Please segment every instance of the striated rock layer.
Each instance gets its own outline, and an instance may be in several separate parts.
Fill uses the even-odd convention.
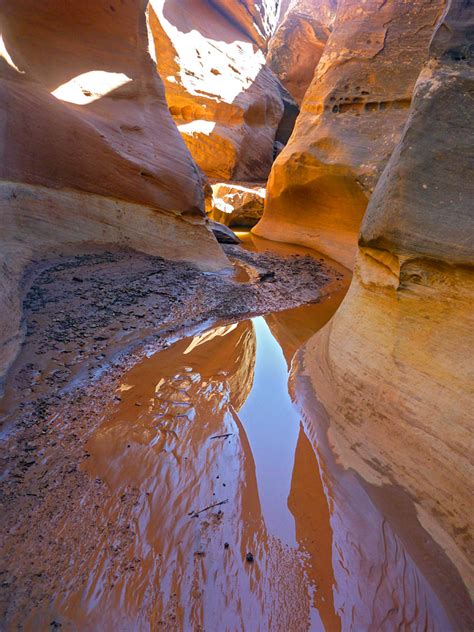
[[[313,247],[349,266],[353,265],[357,236],[368,199],[395,145],[398,141],[406,119],[415,82],[428,53],[428,45],[435,25],[444,5],[444,0],[421,0],[417,2],[370,0],[362,4],[347,0],[340,0],[333,28],[305,98],[291,139],[274,164],[269,178],[264,216],[255,229],[256,234],[272,239],[290,241]]]
[[[297,112],[297,107],[270,69],[265,64],[264,45],[275,17],[276,2],[231,2],[203,0],[150,0],[149,24],[154,40],[158,70],[163,78],[170,110],[187,145],[200,168],[211,178],[256,181],[266,179],[271,168],[275,140],[285,143],[291,132]]]
[[[439,629],[471,630],[474,617],[467,590],[474,590],[471,489],[473,470],[470,454],[472,426],[474,364],[472,358],[474,322],[474,263],[472,199],[474,195],[472,138],[474,130],[474,67],[469,37],[474,25],[473,5],[453,0],[432,42],[431,59],[419,77],[406,127],[375,190],[362,226],[355,273],[349,293],[331,323],[308,342],[304,356],[305,371],[325,412],[311,424],[320,440],[327,443],[343,471],[335,484],[345,486],[350,469],[400,539],[446,609],[450,624],[437,622]],[[348,533],[352,529],[348,516],[340,518]]]
[[[312,0],[292,0],[284,14],[282,19],[275,33],[271,38],[268,45],[267,63],[277,76],[288,91],[294,98],[301,105],[307,89],[313,79],[316,67],[322,55],[327,41],[331,31],[336,11],[337,0],[323,0],[316,2]]]
[[[208,269],[221,268],[227,261],[205,224],[202,179],[168,112],[162,84],[149,53],[144,0],[127,4],[110,1],[64,3],[54,0],[40,5],[30,0],[19,0],[14,3],[0,2],[1,21],[0,94],[0,179],[1,265],[0,294],[3,308],[0,315],[0,377],[18,348],[21,307],[19,284],[24,269],[29,261],[89,243],[125,245],[152,254],[193,261]]]

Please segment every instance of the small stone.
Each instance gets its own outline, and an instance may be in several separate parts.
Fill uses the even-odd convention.
[[[225,541],[224,546],[225,549],[229,549],[229,545],[230,546],[228,542],[226,542]]]
[[[253,554],[250,552],[249,551],[246,555],[246,561],[250,563],[253,563],[254,559]]]

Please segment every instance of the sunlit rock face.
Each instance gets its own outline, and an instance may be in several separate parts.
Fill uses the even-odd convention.
[[[149,10],[149,24],[154,40],[158,70],[165,83],[166,95],[171,112],[180,132],[198,165],[210,178],[256,181],[267,178],[273,158],[275,139],[287,142],[293,123],[284,120],[286,131],[283,140],[279,136],[279,127],[286,110],[293,122],[298,109],[272,72],[265,64],[264,46],[274,20],[276,2],[212,2],[208,0],[151,0]]]
[[[341,466],[356,473],[388,520],[395,514],[397,535],[412,548],[412,556],[447,609],[453,629],[471,629],[473,624],[470,602],[465,586],[473,591],[471,502],[470,493],[473,472],[469,452],[472,424],[474,367],[472,362],[474,278],[472,267],[474,261],[472,200],[474,193],[472,178],[474,163],[471,140],[474,130],[474,111],[472,107],[474,76],[469,38],[474,22],[473,5],[453,1],[432,42],[430,60],[419,77],[406,127],[375,190],[362,225],[355,275],[349,293],[330,324],[310,340],[303,359],[317,397],[327,413],[327,439]],[[388,491],[403,500],[402,505],[383,503]],[[384,494],[377,493],[384,484]]]
[[[313,78],[315,70],[331,31],[336,12],[336,0],[323,0],[316,2],[312,0],[292,0],[287,9],[283,14],[282,19],[275,33],[269,41],[267,59],[267,63],[281,81],[284,86],[301,106],[305,93]]]
[[[1,19],[0,98],[1,151],[0,172],[0,251],[1,255],[0,376],[18,347],[18,330],[21,310],[18,283],[26,264],[32,259],[74,247],[79,249],[84,242],[121,244],[166,257],[192,260],[207,268],[223,267],[225,258],[204,223],[204,205],[201,176],[169,114],[162,84],[148,50],[145,1],[126,3],[111,1],[64,3],[57,0],[39,4],[30,0],[19,0],[15,2],[0,2]]]
[[[265,196],[265,183],[253,185],[252,183],[227,183],[217,183],[212,185],[212,195],[206,203],[206,210],[210,218],[231,227],[242,227],[249,228],[255,225],[263,215],[264,202]]]
[[[314,247],[349,266],[353,265],[357,236],[368,199],[400,135],[407,117],[414,84],[428,53],[428,46],[436,21],[444,7],[444,0],[420,0],[416,2],[373,0],[362,3],[340,0],[334,24],[311,84],[306,93],[292,138],[275,162],[269,179],[265,212],[262,220],[254,230],[259,235],[281,241],[290,241]]]

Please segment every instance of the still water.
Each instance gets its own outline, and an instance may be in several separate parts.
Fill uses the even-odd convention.
[[[72,630],[135,630],[335,632],[342,630],[452,630],[439,598],[412,557],[413,546],[402,539],[391,511],[380,511],[380,498],[390,505],[394,490],[367,489],[352,471],[340,469],[316,401],[309,401],[315,420],[302,419],[288,387],[296,353],[306,341],[329,321],[344,296],[345,288],[326,296],[322,302],[233,323],[222,323],[181,340],[143,360],[124,374],[101,425],[89,439],[83,472],[107,485],[110,494],[97,516],[100,525],[113,525],[117,537],[110,541],[110,528],[99,529],[103,536],[86,555],[88,572],[85,588],[59,594],[52,608]],[[405,508],[397,505],[396,517],[410,518]],[[374,628],[373,621],[385,622]]]
[[[260,501],[268,533],[280,539],[281,542],[293,547],[297,546],[294,516],[288,508],[288,500],[291,489],[291,480],[299,431],[299,416],[288,394],[288,368],[281,348],[271,332],[263,317],[251,319],[256,340],[256,349],[253,384],[247,399],[238,413],[249,441],[254,460]]]
[[[328,506],[319,471],[318,464],[287,388],[292,354],[311,332],[323,325],[342,298],[343,291],[324,302],[237,323],[221,325],[178,342],[140,363],[124,375],[115,404],[87,446],[91,455],[85,467],[90,475],[104,479],[113,494],[103,512],[106,520],[120,523],[121,497],[132,489],[137,496],[130,527],[136,535],[125,555],[131,560],[139,560],[138,571],[109,580],[110,554],[105,542],[91,561],[89,581],[85,592],[55,604],[79,626],[114,626],[118,629],[141,629],[157,621],[177,629],[246,630],[337,630],[340,626],[333,604],[332,540]]]

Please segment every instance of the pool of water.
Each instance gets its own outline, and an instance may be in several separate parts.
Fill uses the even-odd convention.
[[[228,630],[252,629],[335,630],[339,625],[332,598],[334,579],[331,562],[332,540],[328,506],[319,471],[319,466],[287,387],[293,353],[304,340],[327,320],[342,298],[341,291],[327,301],[237,323],[223,324],[176,342],[171,347],[148,358],[125,374],[116,396],[117,401],[87,445],[90,456],[85,467],[90,475],[104,480],[113,492],[109,504],[102,509],[107,520],[120,523],[121,496],[131,489],[138,495],[130,527],[136,536],[125,556],[140,563],[140,572],[116,578],[111,590],[109,572],[110,552],[106,542],[99,544],[90,565],[90,577],[86,590],[72,601],[67,598],[56,605],[79,625],[135,626],[157,621],[183,629]]]
[[[114,400],[87,445],[88,456],[81,467],[91,478],[105,482],[110,493],[98,516],[100,524],[113,525],[114,539],[108,527],[88,558],[86,587],[59,595],[52,608],[72,629],[155,630],[324,631],[386,629],[453,630],[443,605],[424,572],[436,561],[437,551],[422,567],[416,559],[417,543],[405,538],[400,523],[416,522],[415,509],[395,487],[367,487],[353,471],[342,468],[332,448],[327,420],[311,389],[306,389],[298,349],[328,322],[344,297],[345,287],[312,304],[238,322],[219,323],[175,342],[170,347],[143,359],[123,375]],[[249,249],[266,249],[267,243],[244,235]],[[283,253],[293,253],[291,246],[271,244]],[[247,283],[247,277],[238,269],[234,281]],[[298,407],[293,399],[298,392]]]

